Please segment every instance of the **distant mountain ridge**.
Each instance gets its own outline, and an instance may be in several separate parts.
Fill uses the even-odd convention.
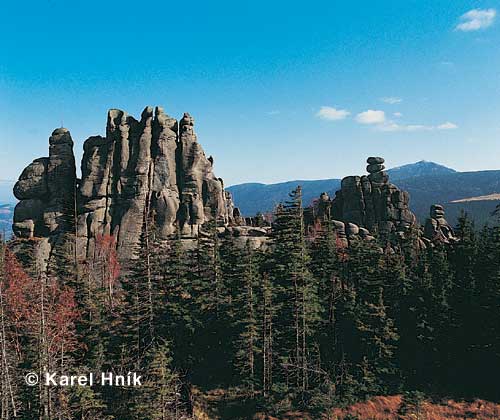
[[[478,224],[482,224],[489,219],[489,215],[500,201],[490,200],[453,203],[449,203],[452,201],[493,194],[500,193],[500,170],[469,172],[460,172],[434,162],[421,161],[387,170],[391,182],[410,193],[410,207],[421,223],[428,216],[430,204],[440,203],[445,205],[449,221],[454,223],[461,210],[465,210],[475,219]],[[227,188],[233,195],[235,205],[239,207],[244,215],[252,215],[258,212],[265,212],[272,211],[275,205],[282,201],[286,200],[289,192],[298,185],[302,185],[304,205],[308,205],[323,192],[328,192],[332,197],[340,187],[341,179],[326,179],[324,180],[290,181],[274,184],[247,183],[233,186]]]
[[[426,176],[448,174],[453,173],[457,173],[457,171],[448,167],[429,161],[422,160],[415,163],[403,165],[401,166],[392,168],[387,171],[389,175],[391,180],[397,179],[401,179],[419,176]]]
[[[12,221],[14,208],[14,204],[0,204],[0,235],[5,238],[10,238],[12,231]]]
[[[410,207],[422,224],[428,215],[430,204],[440,203],[445,205],[447,219],[453,224],[462,210],[467,211],[476,221],[479,226],[491,219],[490,214],[500,202],[500,198],[496,201],[494,194],[500,194],[500,170],[494,170],[470,172],[459,172],[451,168],[430,161],[420,161],[415,163],[404,165],[387,170],[391,181],[410,193]],[[323,192],[328,192],[332,197],[339,188],[341,180],[333,178],[321,180],[300,180],[288,181],[274,184],[252,183],[245,183],[228,187],[227,190],[232,193],[235,203],[240,209],[244,215],[253,215],[259,212],[265,212],[272,211],[277,204],[287,199],[288,193],[298,185],[303,187],[303,202],[308,205]],[[11,204],[3,208],[0,218],[2,224],[1,229],[10,233],[13,205],[17,201],[11,192],[15,181],[5,180],[0,180],[0,204]]]

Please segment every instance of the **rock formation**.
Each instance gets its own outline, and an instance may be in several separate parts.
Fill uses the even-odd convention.
[[[417,223],[416,217],[409,209],[409,194],[389,182],[389,178],[384,169],[384,159],[380,157],[369,157],[367,161],[367,168],[368,176],[350,176],[343,179],[341,183],[341,188],[332,200],[327,193],[322,193],[312,209],[313,217],[309,216],[309,225],[313,225],[315,220],[321,221],[327,219],[332,220],[338,239],[343,246],[348,246],[349,242],[356,239],[371,240],[376,239],[371,233],[377,233],[382,240],[387,240],[393,243],[395,239],[404,238],[406,233],[413,228],[417,234],[416,241],[416,247],[423,248],[439,243],[449,244],[457,241],[452,228],[445,219],[444,206],[436,204],[430,207],[430,217],[426,221],[423,231]]]
[[[332,206],[333,202],[330,198],[328,194],[325,192],[320,195],[319,199],[313,208],[313,218],[320,221],[329,220],[332,222],[335,231],[339,245],[346,247],[348,246],[350,241],[362,239],[370,241],[376,239],[371,234],[369,230],[352,222],[339,220],[332,218]]]
[[[433,243],[444,243],[449,244],[457,241],[452,228],[445,219],[445,215],[444,206],[437,204],[435,204],[430,207],[430,217],[426,220],[424,228],[424,238]]]
[[[234,214],[240,221],[239,212],[234,207],[230,193],[224,190],[223,182],[213,174],[213,158],[207,158],[194,132],[194,120],[187,112],[179,122],[165,114],[162,108],[146,107],[139,121],[120,110],[113,109],[108,112],[106,135],[89,137],[84,144],[84,153],[81,166],[81,180],[76,179],[75,163],[72,149],[73,143],[69,131],[63,128],[57,129],[50,138],[49,157],[36,160],[24,170],[14,188],[15,196],[22,201],[15,208],[13,231],[18,238],[49,238],[50,243],[62,231],[75,230],[67,219],[76,219],[76,231],[78,247],[83,257],[93,252],[96,236],[104,234],[116,235],[119,255],[124,258],[129,258],[139,240],[146,215],[154,218],[158,236],[166,238],[177,232],[186,237],[195,237],[205,222],[216,219],[221,227],[236,224]]]
[[[56,128],[49,140],[49,157],[37,159],[24,170],[14,188],[14,194],[20,201],[15,208],[13,230],[17,237],[26,239],[39,238],[43,244],[41,253],[45,261],[62,233],[76,233],[78,255],[82,259],[93,254],[96,240],[100,235],[112,235],[116,237],[118,254],[121,259],[129,259],[133,254],[143,231],[145,220],[154,220],[156,235],[165,240],[175,234],[190,240],[203,232],[203,225],[209,221],[216,221],[220,235],[230,235],[237,238],[236,242],[256,248],[265,245],[269,237],[270,223],[262,215],[245,219],[233,204],[231,194],[224,190],[223,181],[213,174],[214,159],[205,155],[194,131],[194,119],[187,113],[178,121],[164,113],[163,109],[147,107],[143,112],[139,121],[119,110],[113,109],[108,112],[106,135],[89,137],[85,142],[80,181],[76,176],[72,139],[68,129]],[[368,157],[367,175],[346,177],[342,180],[340,189],[332,199],[324,192],[313,207],[305,210],[306,225],[313,227],[318,220],[332,220],[339,242],[347,247],[352,240],[375,240],[373,234],[394,243],[395,239],[405,237],[406,232],[417,225],[416,217],[409,209],[409,195],[389,182],[382,157]],[[424,236],[428,243],[440,242],[449,243],[455,240],[453,231],[444,218],[443,206],[435,205],[431,207],[431,217],[426,221]]]
[[[73,142],[69,131],[63,128],[59,128],[54,131],[49,139],[49,157],[37,159],[25,168],[14,187],[14,196],[21,201],[15,207],[13,230],[14,234],[19,237],[28,238],[35,236],[44,237],[56,234],[66,229],[71,224],[74,217],[76,178],[75,162],[73,152]]]
[[[327,193],[322,193],[314,208],[315,217],[322,221],[326,218],[332,219],[339,239],[346,247],[350,240],[358,239],[373,240],[374,238],[370,232],[379,234],[381,238],[391,240],[398,236],[403,236],[408,229],[417,225],[416,217],[409,209],[409,197],[408,193],[399,189],[394,185],[389,183],[389,178],[384,169],[384,159],[380,157],[369,157],[367,161],[367,171],[370,175],[358,176],[350,176],[343,179],[341,183],[341,189],[336,192],[334,200],[330,198]]]

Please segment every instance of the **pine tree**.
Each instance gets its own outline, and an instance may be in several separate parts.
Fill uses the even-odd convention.
[[[111,370],[115,361],[113,347],[118,338],[117,330],[120,324],[119,312],[122,304],[123,295],[119,281],[120,269],[116,249],[116,239],[109,235],[98,235],[94,241],[91,255],[84,261],[79,261],[77,275],[72,276],[69,284],[74,291],[79,316],[76,322],[76,330],[79,341],[83,344],[73,352],[74,373],[91,372],[97,373]],[[80,389],[79,387],[70,389],[71,393],[68,398],[68,404],[73,412],[78,412],[81,419],[94,417],[105,418],[108,404],[104,390],[96,386],[92,388]],[[66,254],[68,261],[71,254]]]
[[[362,350],[361,371],[361,375],[359,381],[365,387],[361,391],[364,395],[384,394],[394,390],[395,373],[396,367],[394,358],[397,339],[399,338],[394,327],[393,321],[387,314],[383,299],[383,293],[382,288],[378,288],[378,296],[371,295],[365,300],[360,301],[358,309],[359,313],[357,320],[357,329]]]
[[[290,201],[278,207],[273,227],[272,276],[273,286],[276,292],[275,302],[277,313],[274,328],[277,347],[277,361],[280,367],[280,379],[286,390],[302,399],[309,387],[309,381],[313,373],[313,354],[316,350],[313,342],[319,318],[319,305],[316,282],[309,270],[309,257],[305,239],[301,189],[299,187],[290,194]]]
[[[276,314],[276,310],[274,302],[274,291],[268,273],[264,272],[261,278],[259,287],[258,308],[261,330],[260,352],[262,356],[261,379],[261,387],[264,398],[268,398],[273,387],[274,381],[274,319]]]
[[[323,222],[317,238],[311,245],[311,256],[310,269],[318,283],[318,288],[321,292],[318,296],[320,304],[321,318],[316,339],[320,348],[321,359],[321,366],[317,366],[317,370],[325,369],[325,374],[320,378],[320,382],[333,381],[336,375],[337,363],[340,361],[339,354],[340,349],[338,340],[339,336],[338,325],[338,303],[342,298],[342,257],[339,253],[338,241],[331,220],[327,219]]]
[[[355,325],[359,344],[358,367],[358,380],[361,386],[360,393],[367,395],[388,392],[394,385],[396,372],[395,359],[395,350],[398,338],[393,319],[388,316],[384,298],[384,287],[385,279],[383,273],[382,255],[377,245],[373,243],[363,241],[351,242],[347,268],[348,283],[356,290],[356,304]]]
[[[194,301],[191,280],[191,259],[192,253],[185,249],[181,242],[178,236],[163,243],[157,250],[161,276],[159,287],[161,304],[157,306],[157,317],[159,336],[170,341],[170,348],[177,368],[189,372],[194,366],[193,356],[195,352],[195,333],[196,325]]]
[[[15,379],[18,374],[18,359],[16,356],[15,339],[12,335],[13,321],[9,316],[8,299],[6,295],[8,284],[7,278],[6,255],[6,245],[2,238],[0,238],[0,350],[1,354],[0,373],[0,392],[1,398],[0,405],[0,418],[4,419],[8,419],[17,417],[19,412],[19,394],[17,381]]]
[[[258,385],[257,365],[258,366],[260,328],[257,310],[258,300],[258,291],[260,278],[257,257],[247,242],[244,249],[240,249],[230,244],[231,256],[223,254],[225,263],[224,268],[225,284],[231,294],[231,298],[228,307],[230,311],[228,321],[233,327],[228,331],[233,331],[235,341],[233,361],[235,370],[239,376],[239,380],[252,397]]]
[[[404,382],[404,368],[409,364],[413,363],[413,359],[408,357],[413,353],[414,340],[413,336],[408,338],[405,332],[412,328],[411,324],[413,320],[411,293],[413,285],[409,273],[411,268],[416,262],[417,254],[413,254],[410,260],[406,258],[404,250],[386,247],[381,257],[380,265],[381,275],[383,279],[383,300],[386,307],[387,316],[394,321],[394,327],[399,336],[395,350],[395,361],[397,365],[398,382]],[[410,267],[406,266],[409,262]]]
[[[153,283],[155,276],[153,272],[151,250],[149,246],[151,231],[144,229],[135,256],[130,262],[129,266],[125,268],[125,272],[122,279],[124,298],[120,316],[122,331],[122,341],[117,347],[122,349],[124,340],[127,344],[131,366],[138,370],[142,367],[142,361],[146,354],[157,338],[154,320],[154,302],[153,293],[158,290]]]
[[[476,333],[474,337],[474,359],[477,372],[478,386],[487,398],[500,398],[500,392],[495,384],[500,372],[500,327],[500,225],[498,221],[494,226],[484,228],[479,235],[478,254],[475,270],[476,288],[474,309],[473,313],[476,325]]]
[[[360,390],[360,385],[357,378],[357,368],[360,358],[360,345],[357,332],[357,309],[356,292],[353,285],[343,284],[339,292],[339,297],[335,309],[335,316],[336,322],[335,333],[337,346],[334,353],[334,370],[331,377],[334,383],[335,393],[340,403],[344,404],[353,402],[358,398]]]
[[[401,329],[402,337],[400,343],[400,364],[406,384],[407,389],[419,389],[431,392],[435,390],[443,390],[445,385],[443,378],[444,372],[447,368],[447,360],[450,349],[448,345],[450,316],[449,295],[451,288],[451,273],[447,258],[446,249],[439,246],[435,248],[430,248],[419,256],[418,262],[411,269],[408,274],[410,279],[410,288],[406,296],[405,305],[406,310],[402,314]]]
[[[228,359],[220,356],[227,351],[226,338],[223,329],[225,313],[224,309],[225,295],[228,291],[224,288],[221,270],[220,245],[216,221],[212,220],[204,225],[204,229],[199,232],[196,242],[196,248],[192,250],[190,258],[193,263],[189,275],[189,288],[192,301],[192,312],[194,327],[193,358],[196,369],[192,370],[193,379],[199,383],[204,384],[222,385],[226,380],[229,366]]]
[[[459,239],[450,250],[449,258],[453,279],[453,284],[449,295],[450,313],[450,321],[448,326],[450,341],[450,363],[446,372],[448,373],[446,380],[453,391],[472,396],[475,390],[471,389],[469,381],[462,381],[463,377],[472,378],[477,376],[475,358],[477,357],[475,344],[477,335],[478,312],[476,307],[477,291],[475,267],[478,256],[478,245],[473,222],[468,218],[467,214],[462,213],[458,220],[455,235]]]
[[[452,323],[452,316],[450,302],[450,297],[453,284],[452,272],[448,258],[448,249],[444,246],[438,245],[430,250],[429,265],[429,272],[431,276],[432,284],[432,301],[430,309],[430,317],[432,323],[434,346],[432,353],[432,361],[434,381],[437,389],[443,389],[446,385],[446,377],[449,367],[449,362],[453,347],[450,341],[451,337],[450,331]]]
[[[76,306],[73,289],[58,283],[55,279],[42,276],[36,280],[27,274],[11,253],[7,252],[4,256],[5,260],[4,271],[5,279],[2,297],[5,320],[10,318],[12,338],[16,343],[21,366],[29,371],[37,372],[40,379],[47,372],[67,371],[71,369],[73,360],[72,355],[79,344],[76,333],[75,323],[79,316]],[[68,409],[66,404],[68,393],[65,389],[52,389],[39,383],[38,387],[24,387],[21,398],[25,404],[24,415],[29,418],[59,418],[67,415]]]
[[[168,343],[159,339],[148,351],[146,355],[146,363],[147,369],[143,379],[143,383],[138,392],[137,404],[131,409],[131,415],[134,420],[179,420],[183,414],[181,399],[181,384],[179,376],[172,369],[172,360]]]

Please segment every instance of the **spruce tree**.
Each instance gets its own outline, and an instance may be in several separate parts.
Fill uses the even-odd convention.
[[[358,241],[351,241],[348,258],[347,271],[348,282],[356,291],[356,307],[355,322],[357,338],[359,345],[359,351],[355,359],[358,366],[358,380],[361,386],[360,393],[366,395],[388,392],[394,385],[396,372],[395,359],[395,350],[398,338],[393,319],[388,314],[384,299],[384,289],[386,280],[383,275],[382,254],[378,246],[374,242]]]
[[[194,328],[193,355],[193,362],[196,367],[191,371],[194,381],[205,386],[222,386],[230,376],[230,363],[227,357],[227,337],[224,330],[226,323],[225,319],[227,315],[226,307],[228,292],[224,284],[224,278],[222,274],[220,251],[221,245],[218,235],[218,229],[216,219],[204,224],[196,239],[196,247],[190,251],[192,264],[189,274],[190,294],[192,298],[192,312]]]
[[[320,348],[321,364],[318,368],[318,372],[325,368],[324,375],[319,379],[320,383],[335,381],[337,365],[340,359],[339,354],[340,349],[338,325],[338,304],[342,297],[342,258],[339,252],[336,235],[331,220],[325,219],[322,223],[318,236],[311,246],[311,254],[310,269],[318,283],[318,294],[320,313],[320,320],[316,339]]]
[[[161,304],[157,308],[157,328],[161,337],[170,340],[170,349],[176,368],[186,372],[190,371],[194,365],[193,355],[196,351],[195,344],[195,333],[197,329],[194,299],[194,293],[192,289],[191,260],[193,253],[185,248],[179,236],[175,236],[158,247],[159,259],[161,266],[160,271],[161,275],[159,287]]]
[[[172,368],[172,360],[168,343],[162,340],[158,340],[155,344],[150,347],[145,357],[145,365],[147,368],[142,379],[142,385],[137,391],[138,395],[136,405],[131,408],[131,417],[135,420],[177,420],[183,418],[184,411],[181,401],[181,383],[179,377]]]
[[[494,226],[484,228],[479,235],[478,254],[475,270],[476,289],[473,315],[475,319],[477,328],[474,337],[474,359],[477,370],[476,385],[487,398],[500,398],[500,392],[495,384],[500,372],[500,317],[500,225],[497,221]]]
[[[228,288],[232,291],[233,296],[230,304],[232,308],[229,319],[234,328],[234,352],[233,361],[235,369],[245,389],[253,396],[259,383],[257,370],[259,355],[259,346],[261,331],[261,326],[258,321],[258,291],[260,280],[257,254],[250,247],[247,241],[245,248],[234,253],[232,258],[227,260],[232,267],[232,276],[226,279]]]
[[[475,267],[478,256],[478,246],[474,224],[464,212],[458,218],[455,236],[459,239],[450,250],[449,259],[453,278],[453,282],[449,297],[450,311],[450,321],[448,326],[450,343],[450,349],[449,364],[446,381],[451,386],[451,390],[471,397],[475,391],[468,381],[462,381],[463,377],[472,378],[477,377],[476,356],[476,343],[478,319],[478,313],[476,305],[477,299],[477,289]]]
[[[301,188],[299,187],[290,194],[290,200],[277,208],[272,235],[273,242],[271,275],[275,292],[275,302],[277,313],[274,327],[276,342],[275,347],[280,379],[284,392],[303,400],[309,387],[309,382],[314,374],[313,366],[314,352],[318,350],[314,345],[313,339],[315,335],[319,319],[319,305],[317,284],[309,269],[309,257],[306,243],[302,203],[302,195]]]
[[[434,345],[432,351],[432,358],[431,365],[433,369],[434,386],[438,389],[445,389],[447,382],[446,376],[449,370],[450,358],[453,351],[453,345],[451,341],[452,315],[450,301],[451,293],[453,285],[453,278],[448,256],[449,249],[446,246],[438,245],[430,250],[429,265],[429,272],[431,276],[432,284],[432,300],[429,317],[432,321],[433,337]]]

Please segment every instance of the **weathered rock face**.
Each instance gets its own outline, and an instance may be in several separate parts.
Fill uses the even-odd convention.
[[[367,229],[372,232],[377,232],[382,236],[387,236],[396,232],[404,232],[412,226],[416,225],[416,217],[409,209],[409,197],[408,193],[399,189],[389,182],[388,176],[384,169],[384,159],[379,157],[371,157],[367,159],[369,176],[352,176],[342,179],[341,190],[337,191],[336,195],[332,202],[332,218],[346,222],[350,222]]]
[[[49,139],[49,157],[37,159],[25,168],[14,187],[14,194],[20,201],[15,208],[13,229],[15,236],[27,238],[35,236],[44,237],[57,234],[67,229],[74,221],[76,178],[75,162],[73,152],[73,142],[69,131],[63,128],[59,128],[54,131]]]
[[[139,121],[122,111],[113,109],[108,112],[106,136],[92,136],[84,142],[84,153],[81,166],[82,178],[77,183],[71,136],[66,129],[56,129],[50,139],[49,158],[37,159],[23,171],[14,189],[17,198],[22,200],[16,207],[14,229],[15,235],[22,238],[45,237],[58,234],[61,229],[67,229],[62,220],[68,215],[67,204],[76,200],[77,212],[76,232],[80,253],[90,255],[93,251],[96,236],[104,234],[116,235],[119,255],[128,259],[140,238],[146,214],[154,218],[158,235],[163,238],[178,232],[187,237],[196,236],[200,227],[207,221],[216,219],[221,226],[236,224],[233,215],[235,211],[230,194],[224,190],[222,180],[213,174],[213,158],[207,158],[194,132],[194,119],[186,113],[179,122],[165,114],[162,108],[146,107]]]
[[[424,230],[424,238],[425,238],[433,243],[444,243],[449,244],[457,241],[452,228],[445,219],[445,215],[444,206],[437,204],[435,204],[430,207],[430,218],[426,219]]]
[[[354,223],[340,220],[332,219],[332,201],[327,193],[323,192],[313,208],[313,218],[317,218],[321,222],[325,220],[330,220],[336,233],[338,245],[343,247],[347,247],[351,241],[360,239],[370,241],[376,239],[370,234],[369,230]]]
[[[331,200],[326,193],[322,194],[317,204],[317,213],[320,218],[328,217],[336,221],[337,230],[340,232],[339,236],[343,238],[358,237],[373,238],[368,232],[378,232],[381,237],[389,239],[396,234],[401,235],[411,227],[417,224],[416,217],[409,209],[409,197],[408,193],[399,189],[394,185],[389,183],[389,178],[384,169],[384,159],[380,157],[370,157],[367,159],[369,176],[350,176],[343,179],[341,183],[341,189],[336,192],[335,198]]]

